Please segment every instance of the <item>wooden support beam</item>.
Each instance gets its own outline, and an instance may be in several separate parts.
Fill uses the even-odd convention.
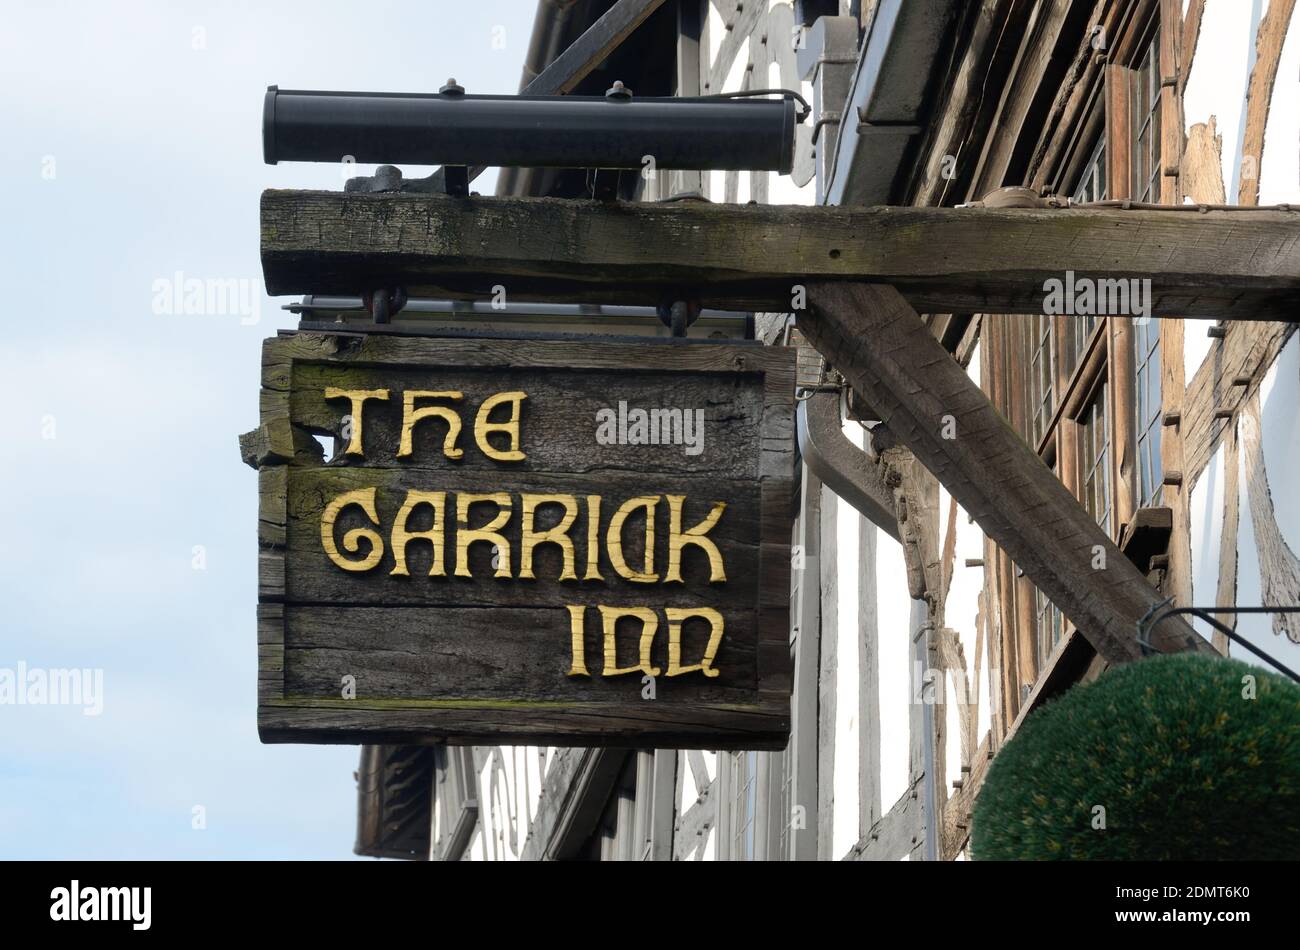
[[[795,287],[828,280],[892,283],[921,312],[1043,313],[1048,279],[1149,280],[1153,314],[1290,321],[1300,312],[1300,211],[1224,211],[1085,209],[1026,209],[716,205],[702,202],[630,203],[534,198],[451,198],[440,195],[271,191],[263,192],[261,207],[262,260],[268,294],[355,294],[366,288],[400,285],[412,295],[488,300],[498,284],[512,300],[655,304],[683,297],[726,308],[784,312],[794,309]]]
[[[931,471],[981,527],[1066,614],[1102,657],[1114,663],[1140,657],[1136,623],[1162,600],[1139,570],[1124,556],[1077,501],[995,409],[987,397],[931,335],[914,310],[894,288],[881,285],[828,283],[809,286],[809,312],[800,315],[800,330],[880,413],[892,433]],[[1166,621],[1157,628],[1155,646],[1164,652],[1211,647],[1185,623]]]
[[[556,96],[570,94],[594,70],[602,64],[646,19],[663,5],[666,0],[617,0],[613,5],[524,87],[520,91],[519,96]],[[475,166],[469,170],[469,180],[474,180],[487,168],[483,166]],[[518,170],[506,170],[514,173]]]
[[[611,7],[520,91],[520,95],[563,95],[573,92],[582,80],[609,57],[640,25],[662,6],[665,0],[618,0]]]

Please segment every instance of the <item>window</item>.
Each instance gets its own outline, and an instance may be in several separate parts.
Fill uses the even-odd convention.
[[[1104,131],[1098,137],[1072,194],[1072,200],[1077,203],[1107,200],[1108,194],[1106,160],[1106,137]],[[1064,374],[1067,380],[1071,377],[1086,352],[1093,333],[1100,320],[1094,315],[1068,317],[1070,330],[1066,335],[1063,348]]]
[[[1163,491],[1160,323],[1150,320],[1140,325],[1126,316],[1059,314],[1047,319],[1026,318],[1023,330],[998,331],[985,338],[995,348],[985,366],[1004,375],[990,387],[1002,409],[1067,485],[1109,538],[1114,538],[1134,507],[1161,505]],[[1162,62],[1159,4],[1132,4],[1140,12],[1121,28],[1107,55],[1115,57],[1093,73],[1089,86],[1052,133],[1051,162],[1036,170],[1033,185],[1069,195],[1075,205],[1120,198],[1155,204],[1166,198],[1161,124],[1178,118],[1164,115],[1162,75],[1174,74],[1167,41]],[[1026,605],[1018,592],[999,591],[1003,610],[1034,624],[1033,637],[1039,675],[1069,629],[1069,623],[1048,597],[1036,589]]]
[[[778,793],[778,807],[776,824],[779,836],[778,852],[776,858],[780,860],[795,860],[794,843],[792,839],[796,823],[793,819],[795,798],[794,751],[796,737],[792,734],[791,739],[781,754]]]
[[[1065,370],[1067,381],[1075,373],[1088,349],[1089,344],[1101,318],[1095,315],[1074,315],[1066,318],[1069,322],[1069,331],[1065,343]]]
[[[758,754],[751,751],[734,754],[731,765],[733,780],[730,787],[732,793],[730,814],[732,821],[732,842],[729,856],[733,860],[755,860],[755,826],[757,787]]]
[[[1106,174],[1106,144],[1105,135],[1101,134],[1098,138],[1090,157],[1086,163],[1079,181],[1072,195],[1072,200],[1076,203],[1082,203],[1106,200],[1108,193]]]
[[[1137,67],[1130,72],[1130,100],[1133,123],[1130,154],[1132,166],[1131,193],[1136,201],[1160,201],[1161,148],[1160,137],[1160,100],[1159,49],[1158,38],[1148,43]]]
[[[1035,609],[1037,620],[1039,668],[1062,637],[1065,625],[1065,618],[1057,606],[1044,594],[1035,587]]]
[[[1160,341],[1158,323],[1153,320],[1134,320],[1134,337],[1136,374],[1135,397],[1138,468],[1139,508],[1158,504],[1162,485],[1161,429],[1162,422]]]
[[[645,842],[637,840],[636,813],[638,809],[637,792],[638,754],[630,752],[626,757],[611,795],[603,810],[596,827],[577,855],[580,859],[603,861],[628,861],[641,859]],[[649,808],[649,802],[642,802],[640,807]]]
[[[1107,414],[1108,386],[1103,383],[1079,419],[1081,438],[1079,457],[1079,477],[1080,495],[1085,507],[1107,534],[1111,533],[1111,497],[1109,467],[1110,461],[1110,428]]]
[[[1040,316],[1028,317],[1023,323],[1029,335],[1028,350],[1030,354],[1029,369],[1029,403],[1031,416],[1030,425],[1031,444],[1036,450],[1047,431],[1054,408],[1056,362],[1053,356],[1055,341],[1052,316]]]

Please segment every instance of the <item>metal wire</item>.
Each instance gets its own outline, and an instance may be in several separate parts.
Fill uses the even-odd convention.
[[[1243,614],[1300,613],[1300,606],[1214,607],[1191,607],[1173,608],[1152,618],[1152,614],[1172,601],[1167,599],[1150,610],[1137,624],[1138,641],[1145,654],[1155,651],[1148,635],[1158,623],[1172,616],[1189,614],[1198,617],[1232,640],[1258,656],[1300,684],[1300,675],[1237,634],[1230,628],[1215,619],[1210,613]]]
[[[1241,205],[1196,203],[1188,204],[1164,204],[1133,201],[1125,199],[1111,199],[1091,202],[1075,202],[1070,200],[1069,208],[1105,208],[1125,210],[1139,210],[1203,212],[1212,210],[1221,211],[1300,211],[1300,206],[1289,204],[1263,205]]]
[[[787,89],[750,89],[731,92],[727,92],[693,97],[697,99],[721,99],[746,98],[770,95],[778,95],[795,100],[802,106],[802,111],[797,115],[800,123],[812,112],[810,105],[798,92]]]

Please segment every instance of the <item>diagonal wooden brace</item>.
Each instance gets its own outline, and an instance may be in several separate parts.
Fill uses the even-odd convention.
[[[1106,535],[1091,516],[1001,416],[982,391],[931,334],[910,304],[891,285],[823,282],[808,287],[808,312],[799,314],[799,327],[806,337],[876,410],[898,440],[907,446],[985,531],[1068,617],[1102,657],[1111,662],[1127,662],[1141,657],[1136,624],[1163,599]],[[1153,644],[1160,652],[1213,649],[1184,622],[1163,621],[1153,635]]]

